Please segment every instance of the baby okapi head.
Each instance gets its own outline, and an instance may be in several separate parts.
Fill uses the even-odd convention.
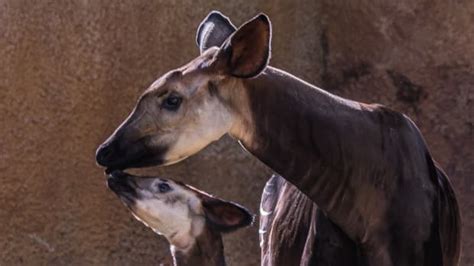
[[[185,184],[171,180],[157,177],[141,177],[132,175],[119,171],[114,171],[109,176],[107,183],[108,187],[119,196],[121,200],[131,211],[136,218],[157,233],[164,236],[170,244],[176,265],[225,265],[221,233],[230,232],[250,225],[253,221],[253,215],[245,208],[237,204],[219,199]]]

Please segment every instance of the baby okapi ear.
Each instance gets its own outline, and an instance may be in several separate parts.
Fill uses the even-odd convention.
[[[230,36],[222,46],[219,55],[219,59],[225,58],[227,66],[224,67],[228,73],[236,77],[245,78],[250,78],[256,76],[261,73],[268,64],[270,58],[271,44],[271,23],[268,17],[262,13],[244,24],[234,33]]]
[[[221,13],[217,11],[211,11],[207,16],[201,23],[198,28],[196,35],[196,41],[201,53],[213,46],[220,47],[225,40],[234,32],[235,32],[236,28],[231,22],[228,18]]]
[[[223,233],[230,232],[238,229],[244,227],[251,225],[253,222],[253,215],[245,208],[235,203],[231,202],[224,201],[216,198],[206,197],[202,202],[202,204],[207,224],[211,226],[213,229]]]

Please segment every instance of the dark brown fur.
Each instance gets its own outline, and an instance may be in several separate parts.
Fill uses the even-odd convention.
[[[431,167],[432,162],[423,139],[415,125],[405,116],[381,106],[359,104],[329,94],[274,68],[267,68],[258,78],[246,81],[245,88],[250,100],[255,128],[247,128],[254,131],[254,138],[243,143],[250,152],[295,185],[321,208],[360,248],[362,257],[371,265],[426,265],[427,260],[433,265],[456,265],[459,257],[460,243],[459,233],[460,229],[459,214],[454,194],[445,175],[438,175]]]

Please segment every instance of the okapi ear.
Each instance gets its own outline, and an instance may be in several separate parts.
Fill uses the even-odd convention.
[[[202,53],[209,48],[215,46],[220,47],[225,40],[234,32],[235,32],[236,28],[231,22],[228,17],[217,11],[211,11],[207,16],[201,23],[198,28],[196,35],[196,41],[201,53]]]
[[[240,228],[248,226],[253,223],[253,215],[245,208],[235,203],[221,200],[216,198],[210,197],[206,197],[202,202],[203,209],[206,219],[207,224],[213,229],[223,233],[234,231]]]
[[[228,73],[236,77],[245,78],[255,77],[263,71],[268,64],[270,58],[271,44],[271,23],[269,19],[265,14],[262,13],[244,24],[234,33],[230,36],[222,46],[219,55],[219,60],[223,57],[227,64],[226,66]]]

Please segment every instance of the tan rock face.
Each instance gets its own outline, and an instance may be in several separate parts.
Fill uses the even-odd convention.
[[[27,264],[117,265],[171,263],[166,242],[134,220],[113,194],[106,190],[102,170],[95,165],[94,154],[96,148],[128,114],[142,90],[163,73],[188,61],[199,53],[193,40],[197,25],[210,10],[217,9],[230,16],[237,25],[260,11],[267,12],[274,26],[272,65],[285,69],[336,94],[367,102],[380,102],[410,115],[422,130],[434,156],[448,173],[458,193],[463,217],[464,252],[462,265],[474,264],[474,225],[473,136],[473,75],[474,6],[472,1],[352,1],[344,4],[340,1],[233,1],[225,4],[218,1],[196,1],[181,3],[166,1],[24,1],[2,0],[0,4],[0,161],[1,180],[0,207],[0,265]],[[156,174],[177,178],[224,198],[240,202],[257,213],[261,190],[270,171],[246,153],[232,140],[226,137],[199,154],[177,165],[158,169],[142,169],[133,172]],[[258,230],[254,227],[225,237],[226,250],[230,265],[259,265]]]

